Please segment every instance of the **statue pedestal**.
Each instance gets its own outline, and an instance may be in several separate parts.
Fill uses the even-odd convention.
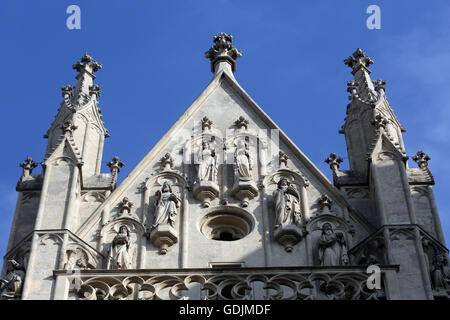
[[[178,240],[178,235],[175,229],[168,225],[160,225],[151,231],[149,239],[152,244],[159,248],[159,253],[163,255],[167,253],[169,247],[176,243]]]
[[[303,237],[304,235],[304,231],[299,227],[295,225],[290,225],[286,226],[280,226],[274,230],[274,236],[275,240],[285,247],[285,251],[290,252],[293,250],[293,246],[299,242]]]
[[[234,184],[234,185],[232,189],[232,194],[236,199],[240,200],[243,207],[247,207],[249,203],[249,201],[258,195],[258,189],[255,182],[251,179],[245,180],[241,178]]]
[[[205,207],[205,208],[210,206],[210,202],[214,200],[219,194],[219,188],[217,184],[211,181],[200,181],[194,185],[193,192],[194,197],[198,200],[203,202],[202,203],[203,207]]]

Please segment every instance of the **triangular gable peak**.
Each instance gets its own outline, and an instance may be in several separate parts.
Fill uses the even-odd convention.
[[[207,87],[161,139],[94,213],[81,226],[77,233],[84,237],[91,233],[101,220],[105,208],[114,208],[124,198],[136,193],[146,181],[163,169],[160,159],[169,152],[173,162],[173,169],[186,177],[195,176],[195,155],[198,151],[199,146],[198,137],[215,136],[214,144],[226,149],[222,154],[226,159],[226,163],[231,164],[233,157],[233,137],[229,137],[228,131],[237,136],[242,135],[251,137],[263,132],[267,134],[270,147],[267,150],[267,167],[264,174],[260,175],[261,179],[254,182],[262,184],[264,177],[276,172],[280,164],[280,150],[289,160],[289,166],[292,170],[305,178],[311,187],[311,191],[309,197],[314,199],[310,205],[313,211],[320,206],[316,203],[322,195],[327,195],[334,204],[336,213],[342,216],[355,216],[352,223],[363,225],[363,229],[368,231],[371,227],[364,219],[357,215],[347,202],[324,175],[250,97],[237,82],[231,72],[225,69],[217,72]],[[223,197],[219,201],[228,201],[230,186],[224,186],[221,192]],[[262,174],[261,159],[256,160],[261,155],[255,150],[255,161],[258,169]],[[248,121],[248,125],[239,129],[239,118]],[[202,129],[202,120],[206,118],[213,123]],[[149,210],[143,203],[142,210]],[[193,142],[188,148],[189,138]],[[221,134],[224,141],[219,143]],[[142,212],[143,217],[149,212]]]

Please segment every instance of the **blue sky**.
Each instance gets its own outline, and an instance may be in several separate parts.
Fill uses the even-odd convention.
[[[112,136],[105,142],[103,171],[108,172],[105,163],[117,154],[126,164],[120,174],[120,180],[126,176],[202,91],[211,79],[210,65],[203,53],[211,47],[213,35],[222,31],[234,34],[234,45],[244,53],[238,61],[235,75],[239,83],[321,170],[331,179],[331,172],[324,160],[330,152],[336,152],[345,159],[340,169],[348,169],[344,136],[337,133],[344,120],[347,101],[346,82],[351,79],[350,69],[342,62],[359,46],[376,62],[371,67],[373,79],[387,80],[387,96],[397,116],[407,131],[404,135],[407,153],[411,157],[421,148],[431,156],[430,168],[436,180],[435,193],[446,239],[450,239],[450,183],[448,165],[450,157],[450,1],[440,1],[274,1],[195,0],[189,1],[63,1],[36,1],[4,0],[0,8],[1,70],[0,85],[2,96],[0,103],[4,115],[0,131],[3,141],[0,183],[0,255],[5,253],[17,195],[14,189],[22,170],[17,166],[28,155],[38,162],[42,161],[47,141],[41,137],[50,126],[61,100],[61,86],[75,83],[76,72],[70,68],[86,51],[104,66],[98,73],[96,81],[101,87],[100,103],[103,110],[105,124]],[[66,7],[76,3],[81,9],[81,30],[68,30],[66,26]],[[381,7],[381,30],[369,30],[366,26],[366,9],[371,3]],[[410,167],[417,166],[410,160]]]

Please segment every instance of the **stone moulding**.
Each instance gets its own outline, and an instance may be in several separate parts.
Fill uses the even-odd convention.
[[[310,267],[254,268],[244,268],[240,269],[232,268],[196,269],[132,270],[124,270],[120,272],[113,270],[102,271],[82,270],[75,276],[62,270],[53,271],[56,278],[67,278],[71,284],[68,294],[70,299],[81,300],[185,300],[254,300],[259,299],[272,300],[370,300],[399,299],[398,292],[397,273],[399,269],[399,265],[380,265],[381,273],[381,290],[371,290],[366,286],[369,275],[364,267],[355,266],[318,268]]]

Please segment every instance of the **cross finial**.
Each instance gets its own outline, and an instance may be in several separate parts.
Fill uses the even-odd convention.
[[[351,68],[352,68],[352,73],[353,75],[359,70],[362,68],[368,72],[370,75],[371,71],[367,68],[374,62],[369,56],[367,56],[359,47],[353,54],[346,59],[344,61],[345,64]]]
[[[85,53],[83,57],[79,60],[81,61],[75,63],[71,68],[76,70],[80,73],[83,71],[87,71],[91,73],[95,72],[102,68],[102,65],[96,61],[94,61],[92,57]]]
[[[225,60],[231,63],[232,71],[235,72],[236,66],[236,59],[242,56],[242,52],[237,49],[232,45],[232,41],[233,37],[231,34],[227,34],[222,32],[218,35],[214,35],[213,38],[214,43],[213,47],[208,50],[205,54],[206,58],[210,59],[211,63],[211,71],[213,72],[215,71],[214,67],[216,63],[221,60]]]
[[[27,157],[19,166],[23,169],[22,176],[23,177],[25,177],[31,175],[33,169],[37,167],[38,165],[39,164],[35,163],[31,157],[27,156]]]
[[[339,168],[340,163],[344,162],[342,161],[344,160],[335,153],[331,153],[328,158],[325,159],[325,162],[329,164],[331,169],[334,171],[338,170]]]
[[[287,167],[288,165],[288,161],[289,157],[282,151],[279,151],[279,166],[282,167]]]
[[[119,157],[118,156],[114,156],[111,161],[107,163],[107,165],[110,169],[110,170],[113,175],[118,173],[119,171],[120,173],[120,168],[124,166],[125,165],[124,162],[120,161]]]
[[[428,168],[428,161],[432,159],[426,154],[426,153],[421,150],[419,150],[416,154],[416,155],[412,157],[413,161],[414,161],[418,164],[421,169],[425,169]]]
[[[326,209],[324,208],[328,208],[328,210],[331,210],[331,207],[333,202],[326,194],[322,194],[320,198],[317,201],[317,203],[319,207],[320,212],[322,212]]]

